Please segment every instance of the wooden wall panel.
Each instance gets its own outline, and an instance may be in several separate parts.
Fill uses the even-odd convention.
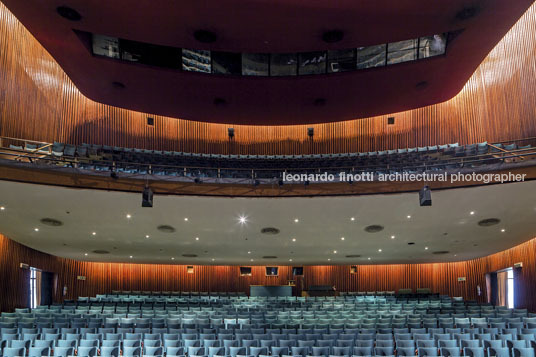
[[[31,249],[0,235],[0,307],[2,312],[27,304],[29,271],[18,268],[21,262],[43,270],[56,273],[58,278],[55,300],[60,302],[63,285],[68,287],[67,299],[82,296],[94,296],[100,293],[109,293],[113,290],[192,291],[232,291],[249,292],[249,285],[285,285],[289,279],[297,280],[296,294],[300,294],[301,288],[313,285],[333,285],[340,291],[397,291],[402,288],[431,288],[433,292],[454,296],[462,296],[467,299],[487,301],[486,281],[485,274],[512,266],[518,262],[522,262],[524,267],[516,273],[516,284],[515,299],[516,307],[526,307],[536,312],[536,238],[508,250],[485,257],[467,261],[446,263],[426,264],[360,265],[356,274],[350,274],[350,266],[304,266],[304,278],[293,278],[291,266],[280,266],[278,277],[265,277],[264,266],[252,266],[252,276],[240,277],[238,266],[194,266],[194,273],[188,275],[186,265],[171,265],[100,263],[78,261],[56,257]],[[87,280],[83,281],[76,280],[78,275],[86,276]],[[467,282],[458,282],[457,277],[467,277]],[[482,295],[477,296],[477,286],[481,287]]]
[[[293,154],[368,151],[458,142],[463,144],[484,141],[496,141],[536,136],[536,13],[536,5],[532,6],[476,70],[460,94],[447,102],[414,110],[393,114],[396,118],[395,125],[388,126],[386,120],[389,115],[328,124],[310,125],[315,128],[314,141],[307,138],[307,125],[289,126],[249,126],[211,124],[151,115],[155,118],[155,127],[150,127],[145,124],[147,114],[125,110],[96,103],[83,96],[49,55],[0,2],[0,135],[51,142],[58,141],[79,144],[83,142],[152,149],[194,152],[256,154]],[[236,135],[232,143],[227,139],[227,129],[234,126]]]

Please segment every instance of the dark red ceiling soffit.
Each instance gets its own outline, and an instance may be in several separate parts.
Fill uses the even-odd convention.
[[[226,123],[266,125],[297,124],[338,121],[402,111],[446,101],[457,94],[483,59],[528,8],[532,0],[350,0],[179,0],[112,0],[1,0],[51,54],[83,94],[95,101],[133,110],[199,121]],[[93,57],[72,29],[138,41],[178,47],[243,52],[277,53],[349,48],[386,43],[464,29],[448,46],[445,56],[374,69],[336,74],[278,78],[221,76],[175,71]],[[200,44],[194,37],[194,31],[206,28],[218,36],[211,44]],[[80,21],[70,21],[58,15],[57,8],[63,6],[75,9],[81,16]],[[335,29],[343,32],[343,39],[334,43],[325,43],[325,32]],[[226,105],[218,105],[216,98],[224,101]],[[124,88],[112,83],[123,83]]]

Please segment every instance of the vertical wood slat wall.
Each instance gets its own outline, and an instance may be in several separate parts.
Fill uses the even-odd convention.
[[[532,6],[481,64],[459,95],[444,103],[394,114],[396,118],[395,125],[387,125],[387,115],[335,123],[311,125],[315,130],[314,141],[307,137],[307,125],[285,126],[253,126],[210,124],[140,113],[96,103],[83,96],[51,57],[12,14],[0,2],[0,135],[51,142],[58,141],[79,144],[83,142],[160,150],[171,150],[188,152],[258,154],[292,154],[370,151],[458,142],[465,144],[474,142],[508,140],[536,135],[536,4]],[[235,138],[231,143],[227,136],[227,127],[235,127]],[[156,118],[154,127],[145,125],[147,115]]]
[[[413,288],[430,287],[433,292],[454,296],[462,296],[468,299],[483,301],[487,299],[485,274],[512,266],[518,262],[523,262],[523,267],[517,277],[515,302],[517,307],[524,307],[536,312],[536,238],[508,250],[485,257],[472,260],[459,262],[424,264],[364,265],[357,266],[357,274],[350,274],[350,266],[304,266],[304,278],[292,277],[292,266],[279,266],[279,277],[265,277],[264,266],[253,266],[251,277],[240,277],[238,266],[194,266],[194,274],[188,274],[185,265],[126,264],[120,263],[94,263],[61,258],[42,253],[10,240],[0,234],[0,311],[5,311],[21,306],[27,306],[29,271],[18,268],[21,262],[46,271],[50,271],[58,274],[58,284],[55,297],[56,301],[61,300],[62,287],[67,285],[68,291],[66,298],[75,298],[79,296],[94,296],[100,293],[109,293],[113,290],[192,291],[237,291],[249,293],[249,285],[286,285],[288,280],[295,279],[299,288],[314,285],[333,285],[340,291],[397,291],[402,288]],[[466,282],[457,282],[458,277],[467,277]],[[79,275],[86,276],[86,281],[76,280]],[[477,285],[481,287],[482,295],[477,295]]]

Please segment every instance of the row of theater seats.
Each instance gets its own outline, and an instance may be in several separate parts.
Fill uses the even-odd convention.
[[[413,300],[382,296],[348,296],[317,299],[303,299],[305,306],[288,306],[289,301],[299,301],[296,297],[268,298],[257,298],[233,296],[217,296],[223,303],[215,306],[183,306],[154,303],[144,304],[96,301],[88,305],[58,305],[44,306],[34,309],[17,309],[11,313],[2,312],[0,319],[2,354],[8,356],[22,355],[35,356],[49,355],[64,356],[76,354],[80,356],[138,356],[142,354],[150,356],[295,356],[410,356],[461,355],[483,357],[498,355],[532,357],[536,330],[536,316],[525,309],[510,309],[440,296]],[[188,301],[196,301],[201,296],[182,297]],[[106,301],[120,295],[102,295]]]
[[[208,154],[162,151],[84,144],[78,146],[54,142],[50,149],[43,149],[38,153],[44,153],[52,158],[76,160],[76,163],[68,162],[78,168],[99,171],[111,171],[121,173],[163,175],[193,177],[252,178],[251,170],[261,170],[254,173],[255,178],[270,178],[279,177],[282,170],[299,170],[293,173],[311,173],[305,170],[356,169],[365,169],[385,173],[406,171],[419,172],[428,169],[442,170],[459,167],[465,157],[464,166],[488,164],[499,162],[500,158],[495,157],[504,150],[530,149],[532,145],[519,146],[515,143],[509,145],[495,144],[491,146],[486,142],[467,145],[451,144],[360,153],[296,155],[230,155]],[[36,144],[25,144],[25,146],[9,145],[12,150],[29,151],[36,150]],[[468,163],[466,158],[476,156],[483,161]],[[63,161],[50,160],[50,163],[64,165]]]
[[[413,356],[417,350],[419,356],[437,356],[439,352],[448,356],[484,356],[485,351],[491,352],[489,349],[499,349],[492,352],[512,352],[514,356],[530,356],[530,350],[536,347],[535,328],[510,329],[484,328],[437,328],[433,329],[417,328],[396,328],[389,330],[323,327],[308,329],[242,328],[230,329],[217,333],[211,328],[206,328],[201,331],[192,329],[174,330],[123,329],[103,328],[68,328],[56,329],[52,328],[30,329],[2,328],[2,348],[42,351],[47,355],[52,349],[55,355],[60,355],[68,349],[78,350],[79,355],[95,355],[97,351],[106,356],[117,356],[121,350],[129,356],[142,351],[147,355],[160,355],[217,356],[256,356],[263,355],[282,356],[286,355],[299,356],[367,356],[371,355],[386,356],[390,355]]]

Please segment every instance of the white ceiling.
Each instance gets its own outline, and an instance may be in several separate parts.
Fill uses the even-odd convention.
[[[368,264],[434,262],[465,260],[483,256],[512,247],[536,236],[536,181],[454,189],[432,192],[433,207],[419,207],[417,193],[339,197],[293,198],[227,198],[155,195],[153,208],[141,208],[141,194],[84,189],[76,189],[0,181],[0,205],[6,208],[0,211],[0,232],[14,240],[43,252],[79,260],[147,263],[190,264],[306,265],[311,264]],[[479,220],[492,217],[502,219],[499,225],[484,227],[476,225]],[[63,221],[62,227],[44,226],[39,220],[46,217]],[[386,229],[377,233],[366,233],[363,228],[373,224],[383,225]],[[264,235],[259,232],[264,227],[275,227],[281,230],[279,235]],[[163,224],[175,227],[175,233],[161,233],[156,227]],[[105,256],[91,252],[98,249],[110,251]],[[185,258],[181,254],[197,254],[198,258]],[[248,217],[245,224],[239,224],[239,216]],[[444,255],[433,255],[434,251],[450,251]],[[278,259],[261,259],[267,255],[277,255]],[[350,254],[360,254],[362,258],[346,258]]]

